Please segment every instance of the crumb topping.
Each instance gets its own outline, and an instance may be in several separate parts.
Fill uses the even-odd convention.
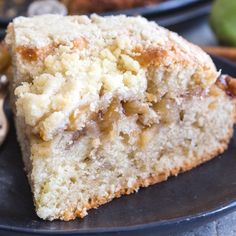
[[[178,36],[141,17],[130,17],[122,16],[100,17],[93,14],[90,19],[86,16],[70,16],[66,17],[46,15],[32,18],[19,17],[14,20],[10,28],[6,41],[16,55],[16,61],[18,74],[21,78],[15,90],[17,115],[24,117],[26,124],[32,127],[34,133],[39,134],[42,139],[46,141],[50,140],[61,130],[69,129],[80,130],[84,128],[93,114],[107,109],[114,98],[125,102],[130,101],[134,109],[149,109],[151,115],[150,101],[159,102],[163,96],[173,98],[185,93],[199,86],[206,89],[214,83],[217,77],[217,73],[213,64],[209,57],[198,48],[188,43]],[[143,123],[151,122],[143,116]],[[131,102],[136,100],[140,106]]]

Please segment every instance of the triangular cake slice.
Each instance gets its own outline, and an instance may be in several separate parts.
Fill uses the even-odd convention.
[[[210,57],[199,48],[191,44],[176,34],[140,17],[113,16],[109,17],[88,16],[67,16],[45,15],[32,18],[18,17],[9,25],[6,40],[12,55],[14,75],[11,81],[11,98],[15,115],[17,134],[32,190],[37,213],[40,218],[52,220],[56,219],[69,220],[86,215],[88,209],[94,208],[124,194],[129,194],[143,187],[165,180],[172,175],[177,175],[213,158],[226,148],[233,131],[235,108],[234,98],[236,87],[234,80],[219,75]]]

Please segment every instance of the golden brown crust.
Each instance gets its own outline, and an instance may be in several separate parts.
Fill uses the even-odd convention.
[[[95,208],[112,200],[112,199],[121,197],[123,195],[128,195],[134,192],[141,187],[147,187],[154,184],[167,180],[171,176],[176,176],[181,173],[185,172],[194,168],[205,162],[210,160],[222,153],[226,150],[230,139],[233,133],[233,128],[229,130],[229,131],[227,136],[221,140],[220,139],[220,144],[218,148],[210,153],[205,154],[203,157],[196,157],[194,162],[185,162],[183,166],[164,172],[155,174],[144,179],[138,179],[134,185],[130,188],[126,186],[114,193],[111,193],[109,196],[100,198],[97,197],[92,199],[86,204],[84,205],[83,209],[89,210],[90,209]],[[76,218],[77,217],[83,218],[86,215],[84,211],[80,209],[76,209],[71,208],[63,212],[59,217],[61,220],[68,221]]]
[[[166,56],[168,55],[168,51],[160,47],[155,47],[157,48],[150,48],[143,50],[145,49],[137,48],[134,51],[134,52],[140,54],[134,58],[136,59],[137,60],[138,60],[141,66],[146,67],[152,64],[156,65],[161,64],[161,63]]]
[[[45,58],[47,55],[51,54],[54,49],[59,47],[62,44],[53,44],[45,47],[39,48],[31,48],[23,46],[20,46],[16,48],[16,52],[20,54],[23,60],[30,62],[37,61],[37,60]],[[85,38],[79,38],[72,41],[74,49],[75,48],[82,49],[86,47],[88,42],[87,41]]]

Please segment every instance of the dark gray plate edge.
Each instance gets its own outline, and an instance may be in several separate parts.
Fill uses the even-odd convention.
[[[30,229],[19,227],[8,227],[0,225],[0,230],[10,231],[15,232],[21,233],[40,234],[54,235],[55,234],[61,235],[66,234],[76,235],[89,234],[95,234],[126,232],[133,232],[141,230],[154,229],[159,230],[163,230],[167,227],[180,225],[185,224],[192,224],[198,222],[204,218],[204,222],[206,223],[210,221],[218,218],[222,215],[232,212],[236,207],[236,199],[233,201],[226,202],[215,208],[201,212],[197,214],[180,217],[174,219],[148,223],[135,225],[131,226],[117,227],[105,228],[96,228],[89,230],[82,230],[84,229],[78,230],[50,230]]]
[[[155,4],[150,7],[151,6],[138,7],[125,10],[114,11],[104,12],[106,13],[101,13],[99,14],[104,16],[111,15],[118,15],[122,14],[129,15],[142,15],[147,17],[150,15],[167,13],[173,11],[177,11],[183,8],[187,7],[191,7],[197,4],[203,4],[207,2],[211,2],[213,0],[180,0],[182,1],[176,0],[172,0],[170,1],[162,2],[158,4]],[[0,25],[5,26],[11,21],[14,19],[12,18],[5,18],[0,16]]]
[[[236,62],[233,62],[228,59],[218,56],[212,55],[210,54],[211,57],[215,64],[215,65],[219,67],[218,63],[219,64],[224,65],[224,67],[228,67],[227,71],[228,70],[235,70],[235,74],[234,77],[236,77]]]
[[[190,7],[196,4],[211,2],[211,0],[181,0],[183,1],[176,0],[173,0],[169,1],[163,2],[156,4],[154,4],[150,6],[146,6],[133,8],[124,10],[115,11],[111,11],[103,13],[101,14],[104,15],[117,15],[122,14],[131,15],[135,15],[139,14],[140,15],[147,16],[152,14],[156,14],[167,13],[171,11],[175,10],[175,11],[186,7]]]
[[[179,25],[189,20],[198,19],[196,18],[208,15],[211,9],[211,4],[213,3],[204,3],[206,4],[193,8],[187,9],[183,12],[184,11],[177,11],[173,13],[164,15],[165,16],[158,16],[158,15],[154,17],[148,18],[150,20],[155,21],[161,26],[165,27],[169,27],[177,25]]]

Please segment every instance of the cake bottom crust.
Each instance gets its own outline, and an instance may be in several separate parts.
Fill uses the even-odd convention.
[[[82,218],[87,215],[87,210],[94,208],[98,208],[99,206],[109,202],[115,198],[119,198],[123,195],[128,195],[135,192],[141,187],[147,187],[151,185],[165,181],[171,176],[176,176],[181,173],[185,172],[194,168],[212,159],[225,151],[232,136],[234,128],[229,129],[227,136],[220,140],[220,144],[218,148],[200,157],[194,157],[195,161],[191,162],[186,162],[183,166],[174,168],[168,172],[163,172],[154,174],[146,178],[140,178],[134,183],[132,187],[125,186],[118,191],[111,193],[106,197],[98,198],[98,197],[90,199],[90,202],[83,206],[83,210],[75,208],[68,209],[62,212],[59,219],[66,221],[72,220],[78,217]]]

